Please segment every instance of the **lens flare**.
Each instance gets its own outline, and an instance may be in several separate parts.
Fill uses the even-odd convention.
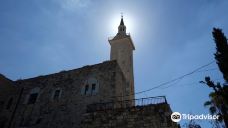
[[[109,20],[109,29],[112,35],[115,35],[118,31],[118,27],[120,23],[121,19],[121,14],[115,14],[117,15],[113,15]],[[126,27],[126,32],[129,33],[134,33],[134,29],[133,24],[134,26],[134,21],[132,17],[131,16],[131,15],[126,14],[125,16],[123,13],[123,17],[124,23]]]

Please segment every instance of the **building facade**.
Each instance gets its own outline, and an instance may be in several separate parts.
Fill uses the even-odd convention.
[[[5,90],[0,93],[1,112],[0,115],[0,128],[70,128],[105,127],[101,122],[95,125],[86,125],[90,122],[85,123],[88,118],[88,114],[91,115],[98,111],[88,111],[88,106],[92,104],[101,103],[112,103],[121,102],[122,105],[111,104],[110,109],[114,111],[114,108],[122,108],[126,113],[127,108],[132,108],[136,107],[134,92],[133,57],[133,52],[135,47],[130,35],[126,33],[126,28],[122,16],[117,35],[113,38],[109,39],[109,41],[111,48],[110,60],[98,64],[86,66],[76,69],[38,77],[14,81],[12,81],[4,77],[0,81],[1,85],[0,86],[6,88]],[[171,114],[171,109],[164,109],[167,115]],[[100,113],[105,118],[106,112]],[[154,114],[150,114],[151,118],[154,118]],[[174,125],[170,125],[170,127],[174,127]],[[136,111],[136,116],[139,114]],[[142,118],[143,115],[138,116]],[[127,102],[122,102],[123,101],[129,101]]]

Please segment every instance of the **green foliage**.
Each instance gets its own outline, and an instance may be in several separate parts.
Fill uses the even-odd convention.
[[[208,87],[213,88],[214,91],[209,94],[210,101],[206,101],[204,104],[204,106],[209,108],[210,113],[213,114],[220,115],[220,116],[219,120],[215,121],[217,123],[222,123],[224,120],[224,122],[227,126],[228,112],[228,103],[226,98],[228,94],[228,90],[226,85],[221,86],[220,83],[215,84],[214,82],[210,80],[210,77],[205,77],[205,81],[201,82],[202,83],[206,84]]]
[[[211,77],[205,77],[205,81],[201,81],[200,83],[204,83],[205,84],[209,87],[213,89],[213,93],[212,91],[209,95],[210,101],[206,101],[204,104],[205,107],[208,107],[211,114],[215,114],[220,115],[220,118],[213,122],[216,124],[224,122],[226,127],[228,128],[228,86],[224,84],[224,85],[219,84],[221,83],[216,83],[216,84],[209,78]],[[212,35],[213,35],[216,46],[216,52],[214,55],[218,66],[223,75],[224,80],[227,82],[228,82],[228,46],[227,39],[221,29],[217,28],[213,28],[213,30]]]
[[[218,66],[223,75],[223,76],[227,83],[228,81],[228,45],[226,36],[224,34],[221,29],[217,28],[213,28],[213,32],[212,32],[216,46],[216,50],[217,50],[215,54],[214,53],[215,57],[215,58],[217,61]]]
[[[211,114],[215,114],[217,111],[215,106],[211,106],[209,109]]]
[[[206,101],[204,104],[205,107],[209,106],[213,103],[210,101]]]

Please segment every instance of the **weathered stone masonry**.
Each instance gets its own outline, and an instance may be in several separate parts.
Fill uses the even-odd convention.
[[[23,87],[24,89],[16,114],[12,123],[12,127],[17,127],[46,128],[46,127],[50,128],[54,127],[59,128],[68,127],[73,127],[77,128],[81,120],[81,116],[86,110],[86,106],[93,103],[120,100],[121,97],[114,97],[117,95],[125,95],[123,90],[126,85],[125,79],[116,61],[108,61],[103,63],[90,66],[86,66],[75,70],[67,71],[63,71],[59,73],[23,80],[16,81],[17,87]],[[95,78],[97,80],[98,90],[96,94],[82,94],[85,92],[82,92],[87,80],[91,78]],[[33,104],[28,104],[28,98],[31,90],[35,89],[40,89],[37,101]],[[61,96],[59,99],[55,100],[52,99],[53,92],[56,88],[61,89]]]
[[[139,106],[127,108],[123,108],[111,110],[98,111],[84,114],[84,118],[81,124],[81,128],[177,128],[177,124],[173,123],[170,118],[171,112],[169,105],[165,103],[160,103],[162,104],[158,104],[154,105],[155,104],[144,106]]]

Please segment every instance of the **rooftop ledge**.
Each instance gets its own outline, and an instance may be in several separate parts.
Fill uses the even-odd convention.
[[[101,103],[96,103],[88,105],[87,106],[87,112],[91,112],[102,111],[108,110],[125,108],[145,106],[153,105],[166,104],[167,104],[167,101],[165,96],[159,96],[155,97],[151,97],[136,99],[129,100],[117,101]]]
[[[108,40],[112,40],[117,36],[110,36],[112,37],[108,37]],[[126,33],[126,36],[119,36],[122,37],[129,37],[130,35],[130,33]]]

